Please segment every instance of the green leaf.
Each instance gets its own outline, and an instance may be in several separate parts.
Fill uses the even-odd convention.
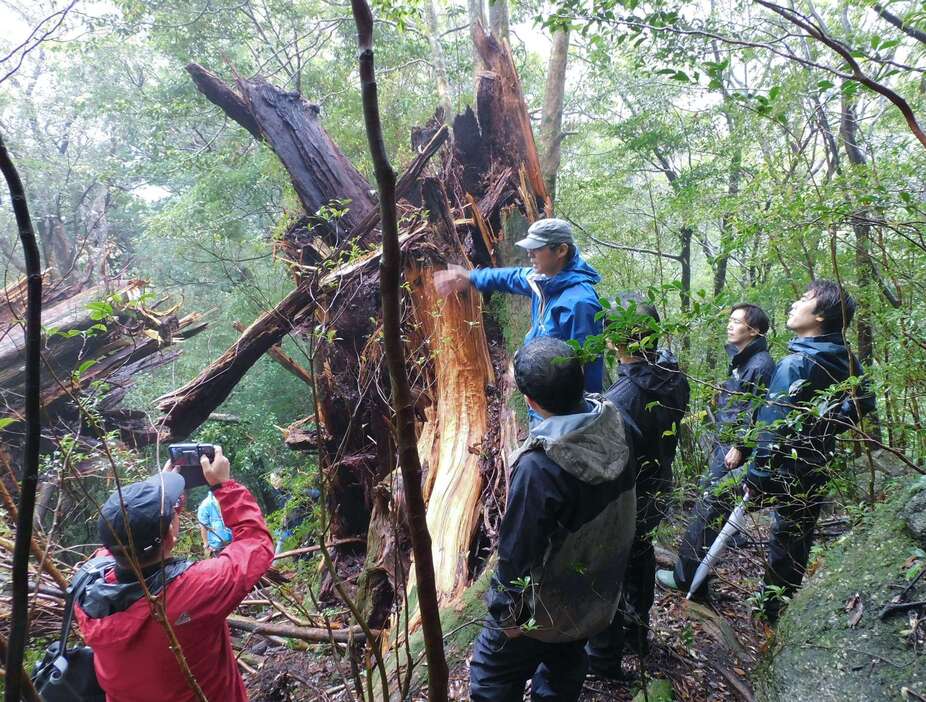
[[[820,80],[817,84],[818,90],[824,91],[830,89],[834,87],[834,83],[828,80]]]
[[[97,359],[88,359],[81,364],[75,371],[78,376],[83,374],[87,370],[97,363]]]
[[[95,321],[99,321],[107,318],[113,315],[113,307],[107,301],[95,301],[87,304],[87,308],[90,314],[90,318]]]
[[[854,81],[844,81],[841,86],[840,89],[843,95],[849,97],[853,96],[859,92],[860,84]]]
[[[4,418],[0,418],[0,431],[6,427],[19,421],[18,419],[11,417],[6,417]]]

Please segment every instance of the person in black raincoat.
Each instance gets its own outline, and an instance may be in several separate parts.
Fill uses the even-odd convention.
[[[713,414],[714,430],[710,438],[709,470],[701,482],[702,495],[696,504],[679,548],[679,554],[674,570],[657,570],[657,581],[666,587],[688,591],[695,572],[734,507],[736,489],[744,471],[737,472],[751,453],[748,436],[776,365],[768,351],[766,336],[770,326],[768,316],[760,307],[745,302],[732,306],[727,327],[727,353],[730,358],[729,376],[720,389]],[[705,582],[696,595],[705,595],[708,586]]]
[[[616,406],[596,395],[583,396],[583,369],[574,350],[562,340],[542,336],[523,347],[514,358],[515,381],[529,404],[542,418],[512,458],[513,468],[504,517],[499,532],[498,561],[487,596],[489,617],[474,645],[470,668],[470,698],[477,702],[521,702],[527,680],[532,679],[532,700],[574,702],[581,692],[586,671],[585,640],[606,628],[614,617],[634,533],[635,511],[633,456],[625,433],[624,420]]]
[[[825,497],[824,488],[830,477],[827,468],[835,452],[837,435],[856,425],[864,414],[875,409],[875,400],[864,378],[864,369],[846,344],[844,333],[854,316],[855,302],[836,282],[815,279],[802,297],[791,305],[786,326],[797,335],[789,344],[790,354],[778,363],[769,387],[766,404],[759,411],[757,422],[761,427],[756,449],[745,478],[745,485],[752,502],[776,504],[770,538],[764,590],[760,599],[763,612],[771,623],[775,622],[786,599],[798,589],[802,581],[813,540],[815,526]]]
[[[589,673],[612,678],[622,678],[622,659],[625,642],[640,654],[648,650],[647,639],[649,612],[654,600],[655,555],[651,533],[657,528],[665,513],[665,498],[672,488],[672,465],[676,451],[681,421],[687,410],[690,392],[689,384],[671,353],[666,350],[657,351],[659,315],[654,307],[635,294],[624,294],[612,309],[628,323],[620,334],[626,341],[617,347],[620,356],[619,377],[604,396],[621,410],[635,428],[636,488],[637,510],[635,535],[624,580],[621,606],[609,628],[588,641]]]

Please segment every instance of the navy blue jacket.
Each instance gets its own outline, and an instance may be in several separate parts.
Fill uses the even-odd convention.
[[[747,474],[747,483],[760,492],[774,492],[778,480],[790,478],[820,482],[826,481],[821,469],[827,465],[835,451],[836,436],[847,429],[875,407],[875,400],[865,381],[864,371],[856,357],[849,351],[841,334],[835,333],[817,337],[794,338],[789,344],[790,354],[778,363],[769,387],[766,404],[759,410],[757,423],[762,425],[753,459]],[[821,391],[845,383],[845,387],[833,395]],[[789,413],[800,412],[799,421],[786,421]],[[846,381],[851,378],[858,378],[851,389]]]
[[[726,345],[727,354],[730,358],[728,378],[722,385],[716,401],[716,410],[714,416],[714,423],[717,439],[722,444],[736,445],[745,457],[750,454],[751,448],[746,440],[746,435],[753,424],[775,369],[775,364],[767,349],[766,337],[758,337],[742,350],[731,344]]]
[[[531,297],[532,324],[524,339],[525,344],[535,338],[545,336],[555,337],[565,341],[574,340],[583,343],[587,337],[602,334],[602,322],[595,317],[602,309],[594,287],[600,280],[600,276],[581,256],[577,251],[570,262],[554,277],[536,274],[531,267],[489,268],[472,270],[469,274],[471,283],[482,293],[504,292]],[[585,390],[590,393],[601,393],[603,380],[603,358],[599,358],[585,367]]]
[[[638,474],[636,485],[638,499],[669,489],[671,485],[673,460],[676,452],[681,422],[688,408],[690,387],[675,358],[669,351],[661,350],[655,359],[620,364],[618,379],[605,394],[605,398],[611,401],[629,417],[636,429],[636,456]]]

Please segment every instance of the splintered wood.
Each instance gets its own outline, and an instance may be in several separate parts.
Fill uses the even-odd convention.
[[[404,339],[419,430],[418,441],[439,596],[444,604],[454,601],[481,571],[494,544],[507,486],[505,455],[514,446],[517,430],[508,401],[513,392],[505,335],[498,322],[485,314],[482,297],[474,289],[441,298],[433,288],[433,271],[448,264],[494,266],[503,262],[508,247],[503,230],[505,219],[516,209],[530,221],[551,211],[524,98],[509,47],[476,26],[473,36],[484,67],[478,78],[475,105],[454,118],[452,140],[439,112],[428,124],[411,132],[416,155],[398,184],[405,293]],[[356,589],[367,624],[385,627],[408,583],[413,582],[392,425],[389,380],[382,361],[378,211],[367,184],[323,128],[317,107],[258,78],[239,78],[231,85],[193,63],[187,68],[203,95],[275,152],[288,172],[305,211],[275,246],[289,260],[297,288],[289,298],[247,328],[237,343],[186,386],[163,397],[164,435],[186,436],[223,400],[248,368],[287,333],[304,334],[312,347],[317,406],[316,416],[296,423],[286,432],[289,446],[316,452],[326,489],[331,539],[340,540],[366,536],[366,561]],[[351,200],[336,226],[320,220],[319,209]],[[408,618],[414,630],[416,594],[410,590]]]
[[[483,485],[480,469],[481,444],[488,431],[489,414],[486,387],[494,383],[494,374],[482,322],[482,311],[478,293],[471,289],[444,298],[437,295],[432,282],[433,268],[413,264],[406,268],[406,280],[411,286],[411,301],[419,331],[425,342],[434,376],[434,385],[429,389],[434,403],[426,409],[427,420],[419,440],[419,455],[429,468],[424,482],[428,526],[432,536],[438,594],[443,598],[455,596],[465,588],[468,580],[467,558],[480,513],[480,501]]]

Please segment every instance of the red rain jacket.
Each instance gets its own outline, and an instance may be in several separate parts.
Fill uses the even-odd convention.
[[[248,698],[236,661],[226,620],[270,566],[274,554],[273,543],[258,505],[246,488],[231,479],[215,491],[225,523],[233,531],[233,540],[218,557],[198,562],[167,584],[167,614],[191,670],[209,702],[246,702]],[[169,647],[165,630],[152,616],[149,603],[143,598],[124,611],[97,619],[90,618],[79,606],[74,606],[77,623],[85,641],[94,651],[97,677],[108,702],[185,702],[196,698]],[[116,582],[112,571],[105,576],[107,581]],[[105,549],[96,555],[107,555]]]

